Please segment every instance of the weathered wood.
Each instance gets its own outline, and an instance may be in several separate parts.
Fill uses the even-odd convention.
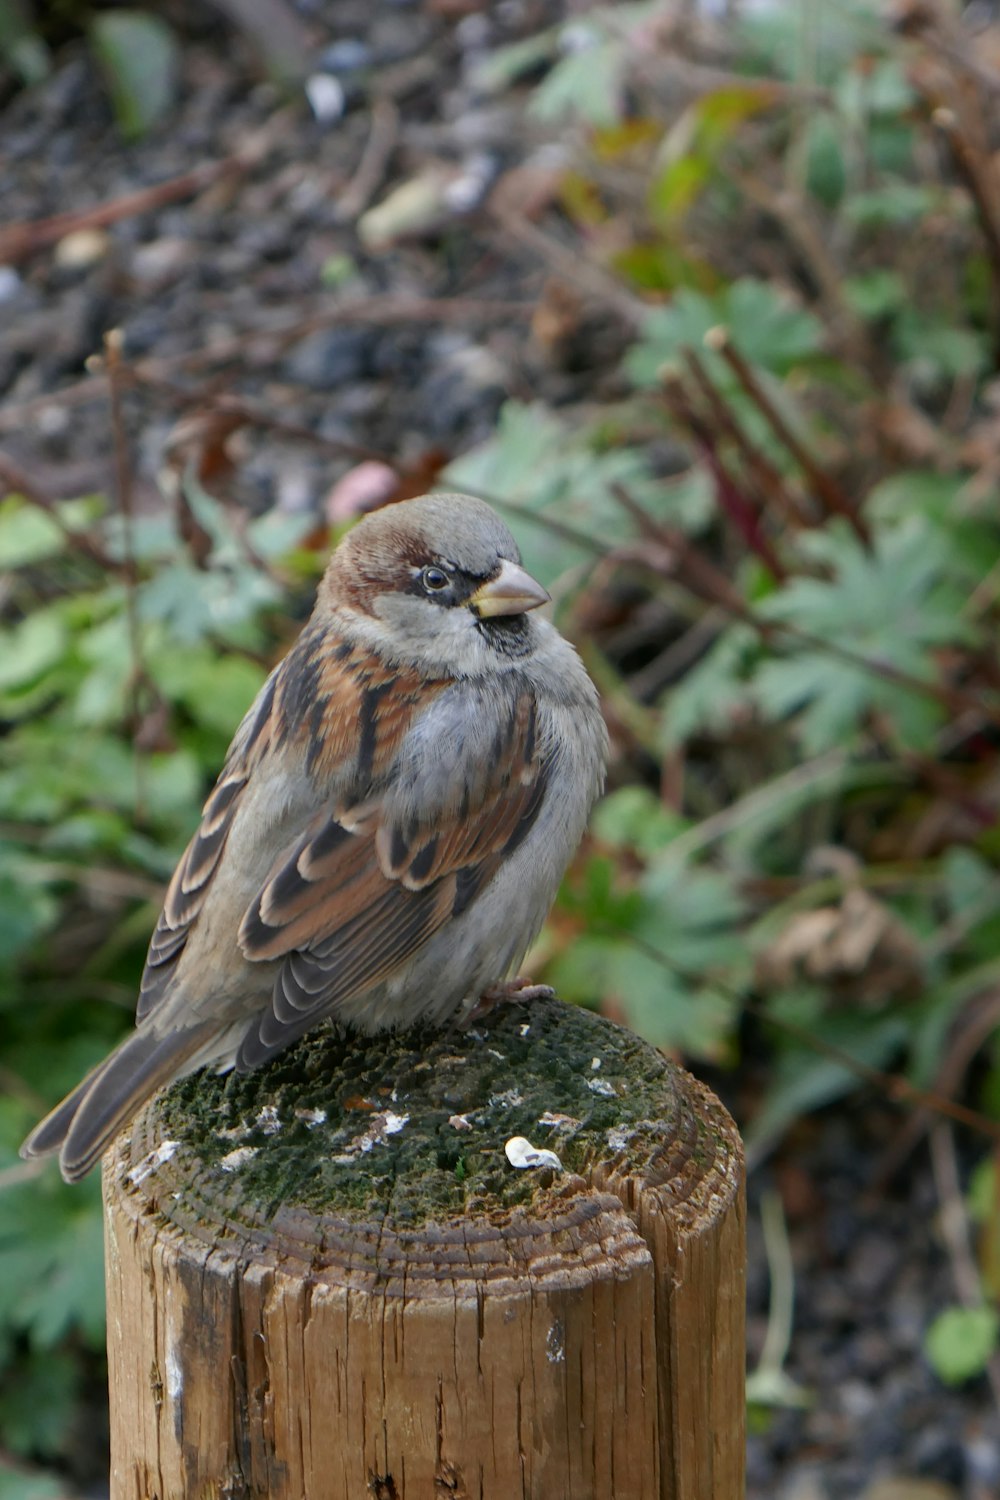
[[[743,1493],[743,1160],[735,1126],[710,1092],[631,1034],[571,1006],[545,1001],[467,1033],[412,1033],[366,1041],[322,1031],[247,1078],[195,1076],[154,1102],[105,1162],[112,1424],[112,1500],[257,1500],[515,1500],[739,1500]],[[563,1169],[514,1170],[503,1148],[517,1134],[558,1153]]]

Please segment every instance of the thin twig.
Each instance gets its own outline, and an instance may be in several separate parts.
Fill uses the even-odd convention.
[[[81,229],[102,227],[155,210],[182,199],[192,197],[223,178],[243,171],[249,163],[243,154],[237,153],[219,161],[209,162],[155,185],[129,193],[87,209],[68,211],[43,219],[14,224],[0,230],[0,263],[16,264],[42,249],[57,243],[71,233]]]
[[[777,468],[747,434],[732,408],[711,379],[700,356],[694,349],[687,347],[683,352],[686,364],[704,399],[708,402],[714,420],[735,446],[747,468],[753,476],[764,504],[770,503],[780,511],[786,522],[795,528],[812,524],[810,517],[806,515],[799,499],[788,490],[784,477]]]
[[[337,215],[344,222],[354,221],[365,210],[381,184],[391,156],[399,137],[400,112],[390,98],[381,97],[374,100],[371,112],[371,129],[356,170],[337,202]]]
[[[750,1401],[767,1405],[803,1406],[808,1404],[808,1395],[785,1371],[784,1367],[791,1343],[793,1327],[795,1282],[793,1261],[782,1202],[778,1192],[770,1190],[761,1195],[761,1222],[770,1283],[770,1293],[765,1340],[755,1369],[747,1376],[747,1396]]]
[[[114,450],[117,501],[122,523],[122,545],[124,568],[125,611],[131,658],[129,693],[131,701],[131,725],[134,738],[138,736],[140,725],[140,691],[145,677],[136,592],[138,579],[135,557],[132,478],[123,408],[123,384],[122,334],[120,329],[114,329],[105,334],[104,347],[109,386],[110,408]],[[142,758],[138,744],[133,745],[135,776],[136,820],[142,822],[144,804]]]
[[[969,1065],[1000,1023],[1000,988],[995,988],[980,998],[973,1007],[964,1006],[961,1020],[948,1044],[945,1056],[933,1079],[933,1088],[936,1094],[950,1096],[956,1093]],[[874,1186],[880,1189],[889,1181],[929,1129],[932,1120],[926,1110],[917,1110],[885,1152],[876,1174]]]
[[[17,493],[50,517],[63,534],[68,545],[90,561],[111,574],[121,571],[121,563],[105,551],[99,544],[84,532],[75,530],[67,525],[56,501],[41,489],[18,464],[5,453],[0,452],[0,484],[9,492]]]
[[[610,486],[616,499],[638,524],[641,536],[659,544],[658,549],[622,547],[615,552],[620,561],[643,567],[661,578],[676,578],[696,599],[720,606],[729,616],[743,620],[763,630],[767,627],[757,619],[727,575],[693,545],[683,532],[654,518],[618,483]]]
[[[388,456],[378,451],[346,439],[331,438],[301,424],[288,421],[267,408],[246,398],[215,390],[209,386],[186,386],[158,377],[145,374],[140,366],[134,366],[122,372],[122,379],[136,387],[152,391],[181,402],[206,416],[214,412],[233,419],[233,430],[241,426],[264,428],[291,441],[306,443],[329,456],[348,458],[356,462],[374,461],[388,464],[403,476],[406,472]]]
[[[579,249],[564,245],[525,217],[506,211],[492,210],[489,216],[502,235],[536,254],[557,274],[614,309],[634,328],[641,326],[649,311],[647,305],[629,292],[603,266],[581,254]]]
[[[1000,367],[1000,209],[992,177],[992,167],[982,157],[965,133],[956,113],[948,107],[936,107],[931,115],[932,122],[947,140],[955,167],[973,201],[985,243],[992,279],[994,367]]]
[[[727,328],[718,325],[705,336],[705,345],[723,357],[780,442],[784,445],[803,471],[817,498],[827,510],[846,519],[865,546],[871,546],[871,536],[866,524],[849,498],[815,459],[775,405],[753,368],[734,344]]]
[[[676,417],[690,432],[715,481],[718,501],[747,545],[760,559],[777,582],[784,582],[789,576],[770,539],[763,530],[760,517],[737,482],[719,451],[712,430],[690,402],[681,380],[674,376],[663,383],[664,399]]]
[[[833,258],[812,214],[798,196],[789,191],[775,191],[770,185],[746,172],[741,172],[738,179],[739,187],[749,200],[772,217],[782,229],[813,277],[830,326],[835,333],[839,330],[839,343],[849,346],[863,357],[866,364],[876,366],[878,361],[866,328],[859,321],[844,294],[844,273]]]
[[[873,677],[894,683],[920,696],[932,699],[953,714],[975,714],[975,722],[1000,723],[1000,705],[978,694],[943,683],[919,678],[885,661],[868,658],[832,639],[809,632],[787,620],[763,618],[743,600],[729,580],[684,537],[651,518],[619,485],[611,488],[622,504],[644,523],[645,534],[660,543],[658,548],[619,548],[615,554],[620,561],[640,568],[656,577],[674,580],[697,598],[721,606],[728,614],[752,627],[766,643],[780,635],[846,662]]]
[[[672,862],[682,863],[708,847],[753,822],[800,793],[830,781],[834,782],[849,767],[846,751],[835,748],[763,783],[675,837],[662,852],[663,863]]]

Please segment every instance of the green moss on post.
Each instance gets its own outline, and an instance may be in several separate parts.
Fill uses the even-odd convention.
[[[637,1037],[582,1010],[555,1001],[505,1009],[477,1028],[362,1038],[324,1027],[261,1070],[242,1077],[195,1074],[153,1103],[107,1165],[115,1498],[206,1494],[332,1497],[544,1496],[546,1500],[738,1500],[742,1492],[742,1161],[733,1123],[709,1093]],[[557,1154],[561,1168],[515,1169],[504,1147],[518,1135]]]

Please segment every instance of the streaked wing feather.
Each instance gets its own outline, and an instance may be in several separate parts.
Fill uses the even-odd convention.
[[[151,938],[137,1003],[136,1022],[142,1022],[168,992],[192,928],[205,903],[230,830],[253,766],[268,747],[273,733],[272,710],[278,673],[269,679],[236,734],[225,765],[203,809],[201,821],[170,881],[162,910]]]

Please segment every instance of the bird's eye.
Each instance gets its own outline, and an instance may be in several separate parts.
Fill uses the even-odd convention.
[[[448,587],[450,581],[448,575],[443,569],[433,566],[427,566],[422,569],[420,577],[425,590],[432,593],[440,591]]]

